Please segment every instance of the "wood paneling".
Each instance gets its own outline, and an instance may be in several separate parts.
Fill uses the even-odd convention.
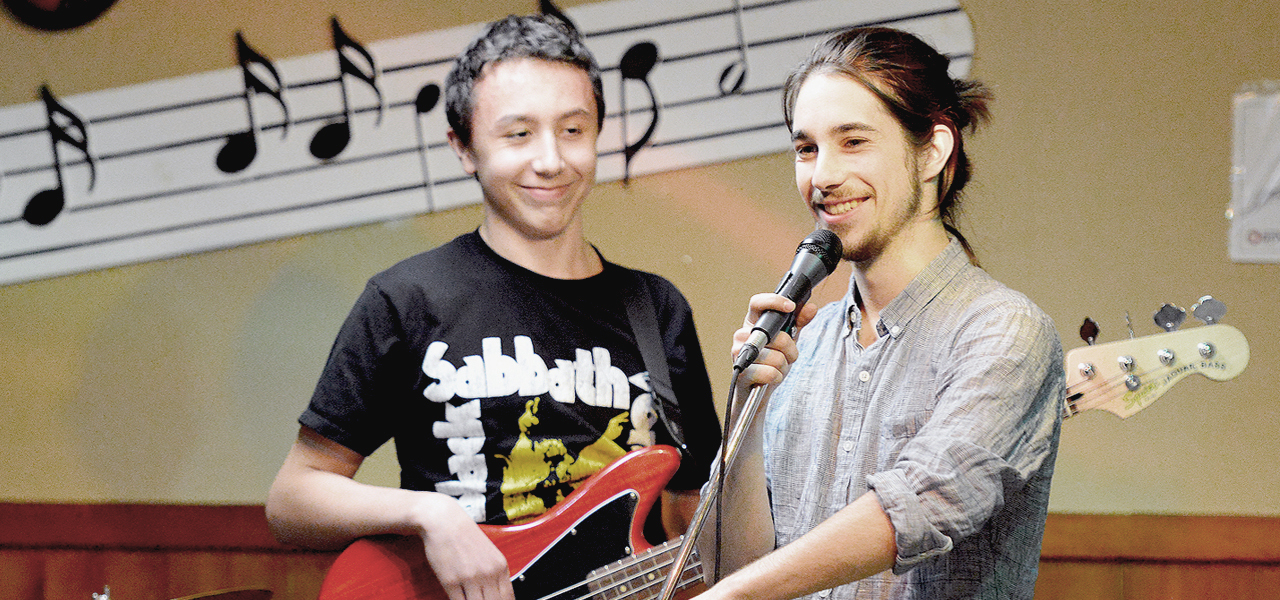
[[[1280,600],[1280,518],[1268,517],[1168,516],[1142,515],[1071,515],[1055,514],[1048,517],[1042,551],[1040,575],[1036,590],[1036,600],[1202,600],[1210,598],[1237,598]]]
[[[316,598],[323,575],[337,554],[302,550],[279,544],[269,535],[262,506],[0,504],[0,598],[16,600],[89,600],[109,585],[112,598],[131,600],[164,600],[234,588],[271,589],[276,600],[310,600]]]
[[[264,508],[259,505],[202,506],[151,504],[112,504],[90,505],[62,504],[0,504],[0,547],[78,548],[99,547],[153,549],[200,549],[223,548],[281,551],[291,550],[275,542],[266,526]]]
[[[0,551],[0,596],[8,600],[91,600],[93,593],[101,593],[109,585],[112,598],[130,600],[163,600],[232,588],[251,588],[271,590],[275,599],[315,599],[325,571],[333,559],[331,554],[294,552],[282,553],[223,551],[211,552],[155,550],[147,551],[33,549]]]
[[[1272,600],[1280,598],[1280,568],[1233,564],[1193,564],[1168,563],[1164,564],[1137,564],[1126,566],[1125,587],[1127,594],[1126,598],[1132,600],[1186,600],[1223,599]]]
[[[1280,518],[1272,517],[1186,516],[1156,515],[1081,515],[1051,514],[1047,522],[1042,552],[1042,558],[1057,560],[1105,560],[1110,559],[1197,562],[1241,562],[1280,564]]]
[[[1123,566],[1108,563],[1052,562],[1042,561],[1036,586],[1035,600],[1123,600]]]
[[[16,600],[89,600],[109,584],[113,598],[124,600],[165,600],[231,588],[258,588],[272,591],[276,600],[313,600],[335,553],[306,551],[278,544],[269,534],[261,506],[0,504],[0,598]],[[1047,521],[1036,600],[1166,600],[1219,598],[1280,599],[1280,517],[1246,517],[1052,514]]]

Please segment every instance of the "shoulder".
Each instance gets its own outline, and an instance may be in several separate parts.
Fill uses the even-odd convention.
[[[366,320],[374,319],[401,323],[405,325],[429,323],[474,302],[479,298],[501,293],[495,290],[502,277],[495,275],[486,258],[466,240],[471,234],[465,234],[447,243],[404,259],[369,278],[356,302],[353,312],[365,315]]]
[[[460,263],[465,264],[479,260],[482,256],[479,249],[471,238],[475,236],[474,232],[459,236],[439,246],[403,259],[370,278],[376,281],[393,281],[420,277],[424,274],[446,273],[455,269]]]
[[[660,310],[664,307],[682,307],[687,309],[689,305],[687,300],[674,283],[659,275],[606,262],[605,268],[616,278],[626,278],[640,283],[643,289],[648,290]]]
[[[1048,315],[1026,295],[1001,283],[979,268],[974,267],[975,272],[968,276],[964,285],[971,296],[968,308],[966,312],[970,314],[985,314],[989,313],[1014,315],[1024,318],[1052,325],[1052,321]]]
[[[1053,319],[1026,295],[999,282],[984,271],[975,267],[972,272],[957,278],[956,288],[944,304],[944,309],[955,315],[957,337],[968,338],[1000,339],[1019,346],[1037,346],[1046,351],[1061,353],[1061,345]]]
[[[374,275],[368,281],[369,287],[375,288],[392,297],[401,297],[405,295],[420,295],[427,292],[446,291],[450,288],[471,281],[491,280],[495,278],[495,264],[488,256],[476,233],[472,232],[459,236],[444,244],[404,259]]]

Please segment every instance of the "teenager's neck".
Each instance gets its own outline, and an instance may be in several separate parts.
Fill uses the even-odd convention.
[[[543,276],[560,279],[583,279],[601,273],[604,267],[597,252],[586,242],[580,222],[568,228],[558,236],[542,239],[531,238],[511,228],[494,225],[486,220],[479,228],[479,235],[490,248],[500,256],[518,265]]]

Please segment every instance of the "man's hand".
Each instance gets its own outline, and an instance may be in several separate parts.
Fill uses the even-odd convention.
[[[739,379],[740,386],[766,385],[780,383],[785,376],[790,366],[798,357],[795,339],[786,331],[778,333],[760,353],[755,362],[747,368]],[[731,352],[732,358],[736,359],[751,332],[754,325],[765,311],[770,310],[787,313],[795,311],[796,307],[795,303],[783,296],[772,293],[763,293],[752,296],[742,329],[735,332]],[[816,305],[806,304],[797,316],[796,325],[798,330],[812,320],[817,311]]]

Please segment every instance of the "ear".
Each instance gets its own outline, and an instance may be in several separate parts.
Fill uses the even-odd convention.
[[[470,149],[462,143],[460,139],[453,129],[447,130],[447,139],[450,146],[458,157],[466,173],[474,176],[477,171],[475,160]]]
[[[931,139],[923,150],[919,167],[922,180],[927,181],[936,178],[949,166],[951,157],[955,147],[955,132],[950,126],[943,124],[934,124]]]

